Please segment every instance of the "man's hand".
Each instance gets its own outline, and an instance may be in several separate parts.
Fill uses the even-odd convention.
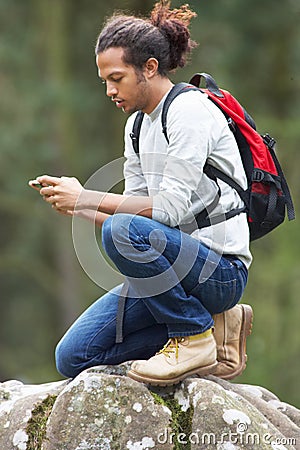
[[[153,198],[149,196],[124,196],[124,195],[84,189],[78,180],[73,177],[56,177],[45,175],[37,177],[37,179],[29,182],[30,186],[39,189],[40,194],[46,202],[50,204],[61,214],[84,216],[83,210],[98,211],[101,215],[102,222],[110,215],[117,213],[137,214],[145,217],[152,218]],[[42,187],[38,188],[33,184],[37,181]]]
[[[46,202],[52,205],[58,212],[68,214],[66,215],[71,215],[75,208],[75,206],[81,208],[77,203],[79,197],[82,193],[84,189],[80,183],[76,178],[72,177],[56,177],[45,175],[37,177],[36,179],[43,187],[39,189],[40,194]]]
[[[85,190],[76,178],[64,177],[55,177],[44,175],[28,182],[29,186],[38,191],[46,202],[50,204],[54,210],[60,214],[70,216],[77,216],[92,222],[101,228],[103,223],[110,215],[97,211],[97,207],[86,208],[84,204],[84,200],[82,196],[82,201],[78,202],[79,197],[84,193],[88,197],[91,191]],[[97,192],[91,192],[95,194],[99,197]]]

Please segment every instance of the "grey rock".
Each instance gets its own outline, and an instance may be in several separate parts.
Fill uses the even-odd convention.
[[[25,385],[19,381],[11,380],[0,384],[0,450],[27,450],[27,444],[29,441],[29,436],[27,430],[28,424],[32,416],[32,411],[48,397],[51,396],[55,397],[66,385],[67,381],[62,381],[38,385]]]
[[[167,407],[155,403],[153,396],[143,384],[137,383],[124,376],[110,375],[89,370],[84,372],[75,379],[61,392],[56,401],[47,425],[47,436],[42,450],[88,450],[97,449],[109,450],[126,449],[131,450],[156,448],[157,437],[167,429],[171,432],[169,425],[171,417],[171,412]],[[173,445],[165,445],[166,450],[172,449]]]
[[[0,384],[0,450],[26,450],[31,449],[52,450],[143,450],[154,449],[169,450],[173,449],[222,450],[293,450],[300,449],[300,412],[297,408],[280,401],[278,397],[263,387],[230,383],[212,376],[204,378],[191,377],[179,384],[168,388],[151,387],[134,381],[126,376],[130,363],[126,363],[118,366],[99,366],[86,370],[73,380],[68,380],[40,385],[26,385],[14,380]],[[40,410],[41,417],[35,421],[36,410]],[[52,401],[45,407],[49,397]]]
[[[300,431],[299,427],[300,421],[300,412],[297,408],[280,401],[277,396],[276,396],[265,388],[259,386],[235,384],[210,376],[209,379],[213,380],[227,390],[234,392],[238,394],[248,401],[254,407],[262,413],[268,421],[272,423],[278,430],[281,433],[285,436],[292,436],[300,442]]]
[[[191,449],[208,450],[212,449],[223,450],[239,450],[245,448],[251,450],[277,448],[281,450],[288,449],[295,449],[294,445],[285,445],[288,441],[286,435],[282,434],[276,426],[255,406],[251,403],[243,396],[243,392],[237,392],[230,389],[225,389],[217,383],[211,381],[206,379],[199,379],[197,380],[185,380],[180,387],[180,396],[186,400],[181,400],[181,404],[189,404],[193,406],[193,433],[190,437],[191,445]],[[299,429],[295,426],[287,431],[292,432],[289,436],[300,442]],[[278,423],[282,419],[281,414],[278,414]],[[282,442],[282,446],[275,446]]]

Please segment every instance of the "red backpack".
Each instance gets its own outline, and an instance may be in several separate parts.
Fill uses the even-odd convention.
[[[250,240],[258,239],[268,233],[282,223],[287,215],[289,220],[293,220],[295,216],[293,204],[289,188],[278,160],[275,154],[275,140],[267,134],[261,136],[256,130],[255,122],[234,97],[228,92],[218,87],[215,81],[208,73],[196,73],[188,83],[179,83],[172,88],[163,105],[162,118],[162,130],[168,143],[167,126],[167,115],[170,104],[178,95],[191,90],[199,90],[207,94],[209,99],[220,109],[226,118],[229,126],[235,137],[240,153],[248,183],[246,191],[227,175],[207,162],[204,168],[204,172],[217,183],[217,179],[224,181],[237,191],[245,204],[244,208],[235,209],[219,216],[211,214],[219,200],[220,188],[216,199],[195,218],[199,228],[205,227],[228,219],[242,212],[247,212],[248,221],[250,232]],[[136,116],[131,135],[132,142],[135,153],[139,155],[139,136],[144,114],[140,111]],[[207,85],[205,89],[199,88],[202,77]]]

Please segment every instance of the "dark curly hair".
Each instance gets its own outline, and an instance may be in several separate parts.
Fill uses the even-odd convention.
[[[197,44],[190,39],[190,33],[188,29],[191,19],[197,15],[190,9],[188,5],[183,5],[178,9],[170,9],[171,2],[166,0],[160,0],[154,7],[149,18],[140,18],[133,16],[123,15],[118,13],[109,18],[105,24],[103,29],[98,37],[95,50],[96,55],[112,47],[120,47],[124,49],[124,62],[135,67],[138,71],[142,70],[147,60],[152,57],[157,59],[159,64],[158,73],[162,76],[166,76],[169,72],[174,70],[179,67],[184,67],[188,55]]]

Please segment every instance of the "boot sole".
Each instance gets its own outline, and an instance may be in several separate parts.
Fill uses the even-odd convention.
[[[176,377],[168,379],[157,379],[143,376],[139,374],[133,370],[130,370],[126,375],[136,381],[141,382],[155,386],[167,386],[176,384],[183,380],[191,375],[197,375],[200,377],[212,374],[214,373],[217,367],[218,363],[216,362],[210,365],[200,368],[196,368],[190,371],[184,373]]]
[[[245,370],[247,361],[246,346],[246,341],[247,337],[251,334],[252,330],[253,320],[253,311],[251,306],[242,304],[242,308],[243,314],[241,330],[240,335],[240,348],[239,346],[240,363],[238,367],[235,371],[225,375],[218,377],[226,380],[230,380],[238,376]]]

